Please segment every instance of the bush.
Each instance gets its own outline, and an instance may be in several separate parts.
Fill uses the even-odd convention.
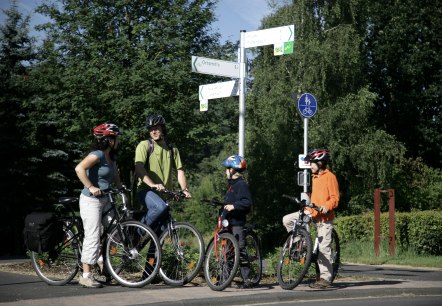
[[[395,232],[396,245],[403,250],[410,248],[418,254],[437,255],[442,255],[442,238],[440,234],[442,230],[442,211],[420,211],[422,212],[400,213],[396,213],[395,218]],[[353,241],[373,241],[374,233],[374,214],[366,214],[355,216],[349,216],[336,218],[335,222],[335,226],[340,238],[341,244]],[[388,213],[381,213],[381,240],[388,240],[389,231]]]

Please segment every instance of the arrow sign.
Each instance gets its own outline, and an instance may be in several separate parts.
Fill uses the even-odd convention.
[[[244,48],[249,48],[268,45],[284,43],[285,42],[294,41],[294,25],[288,25],[290,26],[285,26],[267,29],[257,31],[245,32]]]
[[[239,96],[239,85],[237,80],[231,80],[233,81],[221,82],[212,84],[200,85],[199,88],[199,101],[204,100],[234,96]]]
[[[192,56],[192,72],[229,77],[234,78],[239,78],[239,63],[202,57]]]

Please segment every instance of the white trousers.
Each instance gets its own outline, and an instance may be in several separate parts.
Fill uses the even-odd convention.
[[[83,221],[84,237],[81,258],[81,262],[86,264],[95,265],[95,264],[100,256],[100,238],[102,231],[102,224],[107,227],[112,219],[112,214],[110,213],[103,215],[111,206],[108,197],[100,198],[88,197],[82,194],[81,193],[79,202],[80,206],[80,215]]]
[[[331,280],[332,273],[331,254],[331,243],[332,237],[333,221],[328,221],[326,222],[318,222],[314,223],[317,228],[317,235],[319,242],[319,249],[318,256],[317,260],[320,272],[320,278],[321,278],[327,281]],[[288,232],[289,232],[293,229],[294,223],[299,217],[299,211],[294,213],[288,214],[283,217],[283,223]]]

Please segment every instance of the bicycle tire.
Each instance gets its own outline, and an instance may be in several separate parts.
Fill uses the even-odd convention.
[[[59,243],[52,251],[46,252],[37,252],[31,251],[30,258],[31,256],[31,263],[39,278],[49,285],[60,286],[67,284],[76,276],[80,267],[80,261],[79,242],[77,236],[69,229],[64,224],[63,228],[65,235],[62,242]]]
[[[332,283],[336,277],[338,273],[340,265],[340,244],[338,235],[335,229],[333,228],[332,232],[331,251],[332,275],[331,273],[331,276],[330,283]],[[316,280],[320,280],[320,274],[319,265],[317,261],[315,261]]]
[[[257,286],[262,278],[262,255],[260,246],[260,242],[256,234],[252,232],[248,232],[245,237],[246,241],[247,258],[250,269],[250,280],[253,286]]]
[[[161,250],[159,240],[157,236],[149,226],[137,221],[129,220],[116,225],[111,229],[106,239],[105,255],[105,262],[109,273],[117,282],[124,286],[133,288],[142,287],[150,283],[158,273],[161,265]]]
[[[230,285],[235,276],[239,266],[240,258],[239,245],[237,240],[231,233],[221,233],[217,242],[213,238],[207,249],[204,267],[204,274],[206,282],[211,289],[215,291],[221,291]]]
[[[159,272],[161,277],[166,284],[173,286],[182,286],[193,280],[197,275],[203,263],[204,257],[204,241],[202,236],[195,226],[186,222],[174,222],[172,232],[172,238],[168,229],[160,235],[160,242],[162,250],[162,264]]]
[[[277,268],[277,276],[279,285],[284,289],[289,290],[293,289],[302,281],[310,266],[312,253],[312,241],[309,232],[303,228],[298,228],[295,233],[289,233],[289,234],[281,250]]]

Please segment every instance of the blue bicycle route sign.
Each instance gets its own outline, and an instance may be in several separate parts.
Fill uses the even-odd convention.
[[[315,98],[312,94],[308,93],[305,93],[301,95],[301,96],[298,100],[298,108],[302,116],[308,118],[312,117],[316,114],[317,110],[317,102]]]

